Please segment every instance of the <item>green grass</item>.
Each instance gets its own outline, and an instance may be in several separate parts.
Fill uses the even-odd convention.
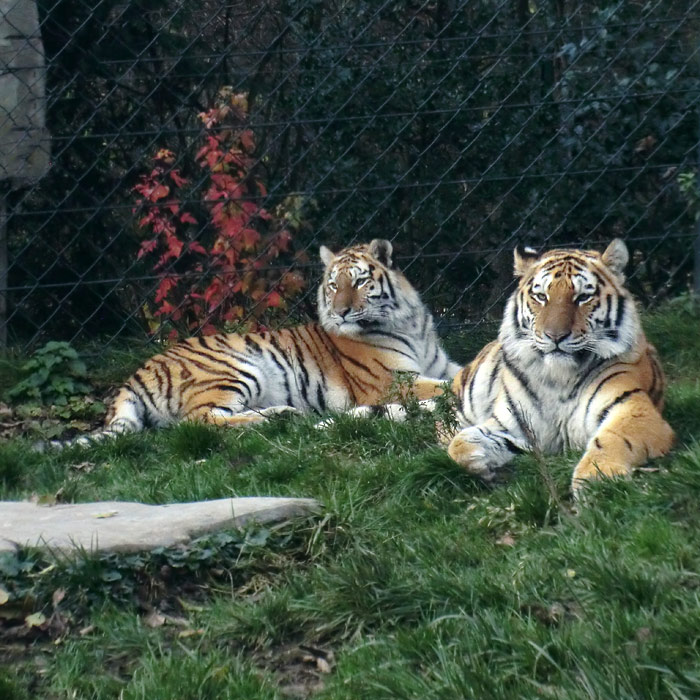
[[[7,604],[0,653],[10,652],[12,673],[0,674],[0,696],[11,698],[282,698],[286,697],[419,699],[552,698],[678,699],[700,697],[700,333],[700,320],[690,307],[672,308],[645,320],[650,336],[658,345],[671,379],[666,414],[680,435],[676,451],[630,481],[595,483],[588,502],[573,513],[568,487],[576,453],[544,460],[522,456],[497,487],[487,487],[463,473],[434,443],[431,423],[423,418],[404,425],[342,418],[326,433],[313,429],[314,419],[277,420],[251,430],[225,431],[194,424],[135,435],[88,449],[35,455],[19,440],[0,446],[0,493],[4,498],[55,497],[69,501],[133,499],[154,503],[244,495],[314,496],[325,504],[325,514],[295,524],[209,538],[185,550],[59,561],[54,568],[34,551],[0,565],[3,584],[13,596]],[[22,616],[41,609],[47,618],[44,628],[26,634]],[[164,614],[164,622],[153,624],[153,610]],[[65,595],[53,606],[57,588]]]

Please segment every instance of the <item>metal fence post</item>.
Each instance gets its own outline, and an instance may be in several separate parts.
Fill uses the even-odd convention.
[[[693,283],[693,292],[696,299],[700,299],[700,102],[696,107],[698,137],[698,141],[696,145],[696,167],[695,182],[696,198],[694,215],[695,219],[694,256]]]
[[[8,271],[7,228],[7,203],[5,191],[0,190],[0,350],[7,348],[7,341],[8,301],[7,297],[8,279]]]

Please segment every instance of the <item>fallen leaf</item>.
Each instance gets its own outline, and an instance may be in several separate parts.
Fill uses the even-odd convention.
[[[186,618],[179,617],[167,615],[163,615],[164,619],[167,624],[180,626],[185,627],[189,627],[190,623]]]
[[[183,609],[187,611],[196,612],[202,612],[206,609],[202,606],[191,603],[179,597],[177,599]]]
[[[79,630],[79,635],[82,636],[89,634],[95,630],[95,626],[93,625],[89,625]]]
[[[45,567],[36,574],[31,576],[35,576],[37,577],[42,576],[52,571],[56,568],[56,565],[57,564],[53,563]]]
[[[496,544],[507,546],[511,547],[515,545],[515,540],[511,533],[507,532],[496,540]]]
[[[144,623],[151,628],[155,628],[160,627],[164,625],[166,621],[166,617],[158,612],[152,612],[144,618]]]
[[[90,461],[85,461],[80,463],[72,465],[70,468],[76,471],[84,471],[85,473],[89,473],[95,468],[95,463],[89,462]]]
[[[65,589],[61,588],[57,588],[54,592],[52,596],[52,604],[55,609],[59,604],[65,597],[66,593]]]
[[[94,513],[93,512],[92,517],[99,519],[101,519],[110,518],[116,516],[118,513],[117,509],[112,511],[108,511],[99,513]]]
[[[576,571],[573,569],[567,569],[566,572],[566,576],[570,578],[574,578],[576,575]]]
[[[181,639],[186,638],[193,636],[199,636],[204,634],[204,629],[200,628],[198,629],[187,629],[183,630],[178,633],[177,637]]]
[[[38,627],[42,625],[46,622],[46,617],[42,612],[38,612],[29,615],[25,617],[25,622],[28,627]]]
[[[651,149],[656,144],[657,140],[654,135],[647,135],[638,141],[635,147],[634,152],[639,153],[647,151]]]
[[[4,605],[9,599],[9,594],[7,590],[0,586],[0,605]]]
[[[316,657],[316,663],[317,669],[322,673],[327,674],[331,672],[331,667],[329,663],[325,659],[321,657]]]

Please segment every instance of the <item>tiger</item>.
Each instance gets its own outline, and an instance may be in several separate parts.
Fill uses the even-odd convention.
[[[410,388],[420,400],[440,394],[444,381],[452,379],[461,367],[450,360],[439,341],[432,316],[407,278],[393,265],[391,241],[376,238],[369,243],[350,246],[335,254],[324,245],[319,248],[324,271],[317,295],[319,322],[276,330],[191,337],[152,357],[124,383],[109,410],[102,430],[62,443],[56,440],[50,444],[57,448],[70,444],[89,445],[98,440],[184,421],[196,421],[221,426],[239,426],[258,423],[281,413],[341,412],[356,404],[375,405],[385,401],[397,372],[409,372],[414,378]]]
[[[517,454],[534,450],[556,454],[570,448],[585,450],[573,471],[572,490],[577,497],[585,484],[600,477],[626,476],[650,458],[662,456],[671,449],[675,434],[662,416],[666,380],[654,347],[646,340],[634,299],[625,286],[624,270],[630,257],[624,241],[614,238],[602,254],[594,250],[558,249],[538,255],[531,250],[514,251],[514,273],[519,282],[507,302],[497,339],[488,345],[453,378],[452,389],[457,398],[460,430],[451,438],[447,450],[451,458],[470,472],[488,481]]]

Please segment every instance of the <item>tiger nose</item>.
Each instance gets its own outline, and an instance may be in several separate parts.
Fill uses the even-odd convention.
[[[350,314],[351,308],[352,307],[343,307],[345,308],[336,309],[336,311],[340,317],[344,319],[349,312]]]
[[[571,333],[567,330],[563,330],[554,329],[550,330],[544,330],[544,335],[557,345],[558,343],[566,337]]]

